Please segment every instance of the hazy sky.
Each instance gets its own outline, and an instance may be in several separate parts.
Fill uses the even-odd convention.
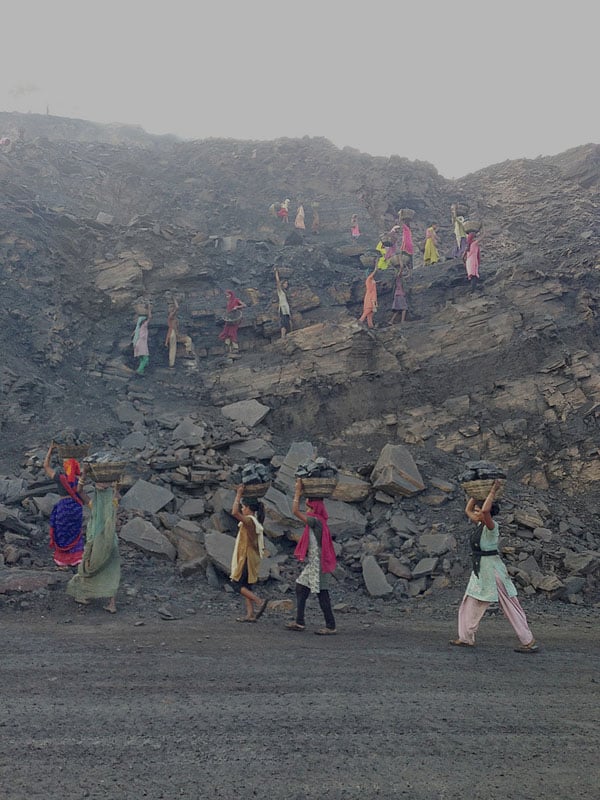
[[[0,110],[46,113],[98,121],[138,124],[151,133],[173,133],[186,138],[224,137],[265,140],[281,137],[324,136],[340,147],[348,145],[373,155],[396,155],[432,162],[443,175],[453,178],[507,159],[554,154],[574,146],[600,141],[596,0],[570,0],[554,9],[548,0],[463,0],[457,3],[396,0],[195,0],[18,0],[4,7]]]

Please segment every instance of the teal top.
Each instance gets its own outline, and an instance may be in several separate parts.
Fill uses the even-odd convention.
[[[509,597],[517,596],[516,587],[508,575],[506,567],[499,555],[485,556],[481,558],[479,577],[472,572],[466,589],[465,594],[479,600],[487,602],[498,602],[498,594],[496,582],[496,575],[502,581]],[[499,532],[498,524],[494,520],[494,527],[490,530],[484,524],[481,536],[480,545],[482,552],[498,550]]]

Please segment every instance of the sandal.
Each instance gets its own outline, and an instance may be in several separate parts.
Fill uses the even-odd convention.
[[[260,607],[256,613],[255,618],[257,620],[263,615],[267,607],[268,600],[265,600]]]
[[[334,627],[333,629],[330,628],[323,628],[315,631],[313,632],[317,635],[334,635],[338,632],[337,631]]]
[[[295,621],[291,621],[285,624],[286,629],[296,631],[304,631],[305,629],[305,625],[301,625]]]
[[[241,618],[236,618],[236,621],[242,623],[255,623],[256,621],[256,617],[239,617]]]
[[[454,646],[463,647],[475,647],[475,645],[467,642],[465,642],[459,639],[454,639],[456,640],[450,640],[449,644]]]
[[[539,647],[534,639],[527,645],[519,645],[518,647],[514,648],[514,652],[521,653],[535,653],[539,651]]]

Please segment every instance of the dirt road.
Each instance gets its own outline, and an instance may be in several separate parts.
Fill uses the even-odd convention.
[[[95,798],[221,798],[254,797],[293,800],[407,797],[413,800],[599,798],[599,737],[600,639],[595,622],[582,618],[534,617],[531,621],[544,648],[538,655],[515,655],[511,630],[502,618],[485,619],[475,651],[447,647],[454,622],[416,613],[393,620],[366,614],[342,616],[336,638],[284,631],[282,618],[268,614],[256,625],[239,625],[230,617],[198,615],[171,621],[149,618],[141,626],[138,614],[126,611],[112,618],[97,608],[43,615],[3,611],[2,624],[0,769],[3,800]]]

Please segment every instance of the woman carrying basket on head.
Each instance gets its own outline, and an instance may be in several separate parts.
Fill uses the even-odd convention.
[[[235,590],[245,598],[246,616],[237,618],[238,622],[254,623],[263,615],[267,605],[267,600],[262,601],[250,588],[258,582],[258,572],[261,559],[265,553],[263,532],[264,506],[262,502],[255,498],[243,498],[244,484],[239,484],[231,511],[232,516],[239,522],[231,565],[230,579]]]
[[[225,316],[225,324],[219,336],[220,340],[224,341],[228,352],[236,352],[239,350],[238,339],[238,331],[242,318],[242,309],[245,308],[245,303],[237,297],[232,290],[225,290],[227,300]]]
[[[286,624],[288,630],[301,631],[305,630],[305,606],[311,592],[316,593],[325,619],[325,627],[314,631],[319,635],[331,635],[336,633],[336,624],[329,595],[330,575],[336,568],[336,559],[331,536],[327,523],[328,515],[322,498],[306,498],[306,513],[301,512],[299,506],[302,489],[302,479],[298,478],[295,485],[292,510],[294,515],[305,524],[304,532],[295,549],[295,556],[306,564],[296,582],[296,593],[297,603],[295,620]]]
[[[93,500],[83,495],[91,510],[86,530],[86,542],[82,560],[76,573],[67,585],[67,593],[79,604],[88,605],[91,598],[109,598],[104,609],[110,613],[116,613],[116,596],[120,581],[120,558],[116,528],[116,520],[118,501],[118,495],[114,485],[95,481]],[[85,477],[85,466],[77,490],[81,492]]]
[[[79,462],[74,458],[63,458],[63,468],[54,470],[50,465],[52,455],[55,445],[52,441],[43,463],[44,471],[49,478],[55,481],[63,498],[54,505],[50,517],[50,547],[53,551],[53,560],[58,567],[64,569],[70,566],[77,566],[82,560],[85,540],[83,532],[83,507],[86,501],[85,495],[79,492],[80,487],[78,482],[81,472]]]
[[[473,497],[468,500],[465,510],[468,518],[478,526],[470,538],[471,543],[473,567],[468,585],[458,613],[458,638],[450,641],[453,646],[474,647],[476,634],[481,620],[491,602],[498,602],[521,643],[514,652],[525,653],[537,653],[538,647],[529,628],[526,616],[517,598],[517,591],[498,552],[499,531],[498,524],[493,518],[499,511],[495,498],[500,485],[496,479],[481,507]]]

